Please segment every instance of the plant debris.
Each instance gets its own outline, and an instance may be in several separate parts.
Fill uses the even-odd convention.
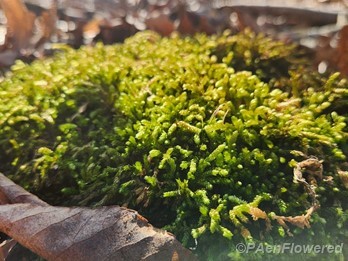
[[[23,245],[47,260],[79,260],[83,261],[94,260],[171,260],[175,259],[184,260],[195,260],[196,258],[187,250],[169,233],[154,228],[141,216],[137,212],[117,206],[111,206],[93,209],[83,208],[68,208],[50,206],[36,197],[7,179],[4,175],[0,174],[0,188],[2,204],[0,206],[0,231],[5,233]],[[13,240],[3,242],[1,246],[3,261],[15,243]]]

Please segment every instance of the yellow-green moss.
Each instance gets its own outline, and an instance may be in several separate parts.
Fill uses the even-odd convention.
[[[253,221],[249,207],[257,208],[269,215],[295,216],[303,214],[311,203],[311,199],[300,185],[293,183],[293,166],[307,155],[323,160],[325,176],[333,176],[332,182],[319,181],[317,194],[321,207],[311,218],[312,229],[291,228],[295,240],[336,244],[347,234],[347,202],[348,191],[338,175],[338,169],[347,170],[347,114],[335,105],[348,100],[347,81],[335,74],[327,78],[311,71],[295,54],[295,48],[248,32],[237,35],[208,36],[200,35],[193,38],[182,38],[176,35],[169,38],[161,38],[153,32],[142,32],[129,39],[122,45],[85,47],[77,51],[62,47],[56,56],[28,65],[18,62],[0,85],[0,170],[50,203],[64,205],[97,205],[120,204],[136,209],[156,225],[172,231],[185,245],[193,247],[197,238],[197,251],[203,259],[215,260],[236,257],[235,244],[247,240],[262,240],[271,244],[290,240],[280,225],[273,221],[273,229],[267,232],[264,219]]]

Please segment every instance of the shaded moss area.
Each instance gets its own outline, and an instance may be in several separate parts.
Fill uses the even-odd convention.
[[[0,85],[0,171],[51,204],[93,206],[119,204],[138,210],[153,224],[171,230],[187,247],[194,247],[203,260],[227,260],[231,258],[259,258],[262,254],[255,253],[245,256],[234,251],[238,242],[265,242],[276,245],[286,241],[339,244],[347,239],[348,193],[347,138],[348,84],[336,74],[324,76],[310,70],[304,59],[297,54],[296,48],[247,32],[237,35],[208,36],[198,35],[193,38],[182,38],[177,35],[165,39],[151,32],[142,32],[128,39],[123,45],[84,47],[77,51],[61,46],[57,55],[53,58],[35,62],[29,66],[18,62]],[[302,229],[289,223],[292,238],[282,225],[273,220],[271,231],[265,220],[275,215],[294,216],[303,215],[312,203],[307,191],[299,184],[293,183],[293,170],[297,163],[311,156],[323,161],[323,179],[317,181],[316,195],[321,207],[310,217],[311,228]]]

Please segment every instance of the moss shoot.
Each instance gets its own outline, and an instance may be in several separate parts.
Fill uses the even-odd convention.
[[[324,76],[312,71],[294,46],[289,46],[249,32],[236,35],[182,37],[175,35],[165,39],[152,32],[142,32],[126,40],[123,45],[84,47],[77,51],[61,46],[54,57],[27,65],[19,60],[0,84],[0,171],[51,204],[64,205],[95,206],[117,204],[138,210],[153,224],[171,231],[185,245],[194,249],[202,260],[224,260],[242,258],[275,257],[259,253],[242,254],[236,251],[236,244],[250,242],[276,245],[285,242],[329,244],[340,244],[348,239],[348,176],[347,81],[336,74]],[[313,189],[313,191],[294,180],[294,168]],[[312,214],[307,212],[313,205],[312,191],[315,195],[316,207]],[[311,160],[317,163],[317,169],[305,164]],[[329,257],[340,260],[341,254]],[[279,259],[285,255],[275,255]]]

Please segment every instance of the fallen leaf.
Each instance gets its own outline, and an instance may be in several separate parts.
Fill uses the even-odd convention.
[[[193,256],[181,246],[179,242],[170,234],[156,229],[143,220],[138,218],[137,212],[117,206],[103,207],[95,209],[81,208],[69,208],[48,206],[44,207],[26,203],[22,204],[0,205],[0,230],[8,235],[29,249],[48,260],[92,260],[170,260],[176,250],[181,260],[194,260]]]
[[[250,207],[250,214],[253,218],[253,220],[258,220],[259,218],[267,220],[268,218],[267,214],[265,213],[267,212],[265,212],[260,209],[256,207]]]
[[[255,32],[260,32],[260,29],[256,21],[256,19],[255,15],[245,12],[238,12],[237,10],[236,15],[237,13],[238,23],[238,29],[241,31],[246,30],[244,29],[248,28],[252,29]]]
[[[0,47],[1,54],[0,55],[0,65],[5,66],[11,66],[18,57],[24,59],[29,57],[35,53],[35,56],[43,56],[43,50],[38,51],[38,48],[43,46],[51,37],[56,32],[57,10],[56,4],[54,1],[52,7],[42,11],[40,16],[38,17],[32,12],[28,10],[21,0],[0,0],[0,3],[7,21],[7,30],[5,38],[5,44]]]
[[[53,2],[51,7],[47,10],[43,11],[41,15],[38,19],[40,26],[40,30],[41,32],[39,38],[40,38],[36,43],[36,47],[41,45],[50,40],[51,36],[56,32],[57,12],[57,6],[56,2]]]
[[[24,246],[47,260],[79,260],[83,261],[108,260],[173,260],[196,260],[192,253],[181,245],[170,233],[155,228],[148,223],[146,219],[139,215],[136,211],[117,206],[109,206],[92,209],[75,207],[71,208],[50,206],[0,174],[0,198],[2,203],[13,203],[11,204],[0,205],[0,231],[6,234]]]
[[[317,186],[316,179],[323,180],[323,168],[322,161],[315,158],[308,158],[296,164],[293,171],[294,178],[294,182],[302,185],[312,200],[312,204],[310,208],[307,209],[306,214],[295,216],[285,216],[271,215],[271,219],[276,220],[280,226],[286,229],[287,235],[292,236],[290,229],[286,223],[287,222],[302,229],[306,228],[310,228],[310,219],[312,215],[316,210],[320,208],[320,202],[318,201],[315,189]],[[304,156],[306,155],[299,151],[292,151],[292,154]]]
[[[100,33],[100,24],[102,21],[101,19],[97,19],[95,18],[83,26],[83,32],[84,38],[89,40],[90,41]]]
[[[323,176],[323,168],[322,161],[319,160],[315,158],[309,158],[307,159],[302,161],[296,164],[298,165],[294,168],[294,181],[297,182],[307,182],[313,185],[317,186],[316,182],[318,181],[316,180],[322,180]],[[304,178],[304,174],[308,174],[307,175],[306,179]]]
[[[0,3],[7,20],[7,33],[6,38],[10,40],[14,50],[19,51],[27,48],[30,44],[30,40],[33,34],[35,20],[36,16],[26,8],[26,6],[19,0],[1,0]]]
[[[182,34],[187,35],[193,35],[196,31],[196,26],[197,26],[199,22],[199,18],[198,15],[194,14],[194,15],[187,11],[187,10],[184,4],[179,4],[178,7],[178,24],[176,30]]]
[[[175,29],[174,23],[169,19],[168,15],[163,13],[159,13],[158,11],[153,11],[150,16],[146,19],[145,24],[147,28],[147,29],[155,31],[164,36],[169,36]]]
[[[313,206],[307,210],[306,214],[293,217],[291,216],[279,216],[275,215],[271,218],[274,219],[282,226],[289,231],[289,229],[285,222],[287,222],[291,223],[291,224],[303,229],[306,228],[310,228],[310,218],[313,213],[316,209],[316,208],[317,207]]]
[[[348,37],[348,25],[347,25],[343,27],[339,33],[339,37],[336,56],[338,61],[337,62],[337,66],[340,71],[341,72],[345,75],[348,75],[348,58],[347,54],[348,48],[348,41],[347,43]]]
[[[29,203],[33,205],[44,206],[48,206],[50,205],[40,199],[36,196],[30,193],[24,189],[13,182],[2,174],[0,172],[0,204],[2,205],[6,204],[23,203]]]
[[[96,36],[94,40],[97,41],[101,40],[106,44],[111,44],[117,42],[122,42],[127,38],[134,34],[138,31],[135,27],[134,25],[130,24],[124,20],[120,19],[115,19],[112,21],[105,21],[99,25],[100,29],[100,33]]]

